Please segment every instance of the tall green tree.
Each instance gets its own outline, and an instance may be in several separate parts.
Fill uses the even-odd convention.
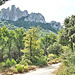
[[[12,30],[11,29],[8,33],[8,37],[7,35],[8,39],[8,43],[7,41],[8,45],[9,52],[8,53],[8,58],[11,58],[11,48],[13,44],[14,35],[14,31]]]
[[[14,37],[15,44],[18,50],[18,56],[21,57],[21,50],[24,49],[25,45],[24,44],[25,41],[24,40],[25,34],[23,28],[19,28],[21,29],[16,29],[15,32],[15,37],[14,35],[15,39]]]
[[[8,29],[6,27],[2,27],[1,29],[0,27],[0,60],[3,61],[5,60],[3,59],[5,48],[7,44],[8,40],[7,42],[8,38],[7,36],[8,34]]]
[[[25,50],[22,51],[25,53],[26,56],[26,54],[29,55],[30,60],[32,61],[32,57],[33,59],[34,55],[37,55],[39,53],[35,53],[35,49],[36,50],[40,48],[38,37],[38,33],[39,27],[36,28],[28,29],[28,32],[26,33],[25,40]]]
[[[65,31],[64,27],[63,29],[58,32],[57,38],[57,42],[64,46],[68,45],[66,46],[68,46],[69,40],[68,42],[69,38],[66,32]]]
[[[66,26],[64,27],[64,31],[62,32],[61,37],[60,36],[61,40],[60,41],[61,41],[61,43],[63,43],[64,44],[63,42],[65,42],[65,45],[70,45],[71,48],[73,53],[74,52],[74,43],[75,43],[75,39],[74,38],[75,38],[75,15],[72,15],[71,17],[69,17],[64,20],[64,26]],[[63,39],[63,40],[62,40]],[[61,40],[62,40],[62,41]]]
[[[44,55],[48,55],[48,51],[47,50],[48,46],[49,46],[55,42],[56,42],[56,35],[53,33],[48,34],[50,35],[46,35],[42,38],[41,39],[41,47],[44,51]]]

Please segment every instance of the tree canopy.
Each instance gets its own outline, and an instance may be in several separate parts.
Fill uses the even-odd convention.
[[[6,1],[9,1],[7,0],[0,0],[0,5],[4,4]]]

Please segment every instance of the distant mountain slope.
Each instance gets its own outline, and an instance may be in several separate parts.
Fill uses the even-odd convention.
[[[3,20],[1,18],[0,23],[0,27],[6,26],[4,27],[6,27],[10,30],[20,29],[18,28],[22,27],[26,33],[28,29],[28,28],[32,28],[30,27],[25,27],[25,28],[21,26],[16,25],[18,26],[13,25],[13,23],[14,22],[10,21]],[[40,26],[39,37],[42,37],[49,34],[50,33],[49,30],[42,29]],[[28,26],[27,24],[26,26]]]
[[[28,29],[32,27],[35,27],[40,26],[40,28],[41,28],[48,31],[49,32],[51,32],[58,33],[59,29],[57,28],[52,27],[50,23],[40,23],[34,22],[24,21],[24,17],[22,18],[20,18],[20,19],[16,21],[12,21],[8,20],[7,22],[11,25],[13,25],[17,27],[22,27],[26,29]]]
[[[1,13],[0,18],[3,19],[7,20],[16,21],[20,18],[25,17],[24,21],[28,21],[32,22],[33,21],[38,22],[45,23],[45,19],[43,15],[40,13],[33,13],[29,14],[27,10],[22,11],[18,8],[15,7],[15,5],[12,5],[10,10],[9,6],[6,10],[5,8],[1,9]]]
[[[48,31],[49,32],[53,32],[57,34],[60,29],[61,31],[62,27],[60,23],[61,22],[51,21],[50,23],[46,23],[44,16],[40,13],[31,13],[29,14],[27,10],[22,11],[18,8],[15,7],[15,5],[12,5],[10,10],[9,7],[7,9],[3,8],[1,11],[0,19],[1,19],[3,23],[7,23],[5,22],[6,20],[8,25],[5,24],[7,28],[7,25],[9,29],[13,29],[17,28],[22,27],[25,29],[28,29],[32,27],[36,27],[39,26],[43,29]],[[1,22],[0,24],[2,24]]]

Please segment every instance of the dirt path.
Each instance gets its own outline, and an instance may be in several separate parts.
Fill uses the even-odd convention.
[[[48,66],[42,67],[44,68],[39,68],[34,71],[31,71],[27,73],[23,74],[13,74],[16,75],[56,75],[52,73],[53,71],[57,70],[61,63],[56,63],[58,64],[53,64]]]

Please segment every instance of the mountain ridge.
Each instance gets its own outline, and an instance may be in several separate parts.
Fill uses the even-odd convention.
[[[2,19],[6,21],[8,21],[9,24],[12,25],[19,27],[23,27],[27,29],[31,27],[37,27],[38,25],[42,28],[46,30],[49,30],[49,32],[53,32],[57,33],[58,31],[62,29],[61,23],[60,22],[52,21],[49,23],[46,22],[44,16],[40,13],[31,13],[29,14],[27,10],[22,11],[18,8],[15,7],[15,5],[12,5],[10,10],[9,7],[7,9],[3,8],[1,11],[1,14],[0,19]]]

